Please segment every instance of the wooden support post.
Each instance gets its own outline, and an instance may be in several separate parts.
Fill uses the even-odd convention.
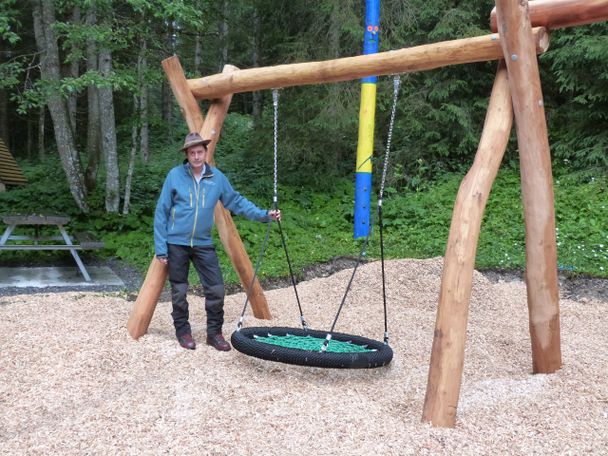
[[[213,164],[214,151],[232,98],[232,93],[212,101],[204,122],[198,103],[191,93],[178,58],[174,56],[164,60],[162,64],[173,92],[190,131],[199,131],[203,138],[209,138],[213,140],[208,145],[208,161]],[[131,312],[127,327],[130,335],[135,339],[146,333],[160,295],[167,279],[167,267],[153,258],[145,280]],[[240,237],[229,212],[219,202],[214,211],[217,226],[220,237],[238,275],[244,289],[250,286],[253,275],[253,268]],[[271,314],[263,291],[256,278],[250,298],[252,309],[255,317],[270,319]],[[227,64],[223,71],[227,73],[235,71],[239,69]]]
[[[548,29],[555,29],[601,22],[608,20],[608,0],[535,0],[529,4],[529,15],[532,26],[542,26]],[[490,24],[492,31],[497,32],[496,11],[496,7],[491,11]]]
[[[203,124],[203,116],[197,101],[192,95],[188,87],[182,66],[177,56],[173,56],[166,59],[161,62],[171,88],[183,116],[188,126],[188,132],[199,132]]]
[[[146,333],[155,310],[157,303],[165,284],[167,277],[167,266],[154,257],[151,262],[149,267],[143,284],[131,311],[127,325],[128,332],[133,339],[137,339]]]
[[[475,258],[481,223],[488,197],[507,145],[512,125],[513,116],[506,69],[503,62],[499,67],[493,88],[479,145],[473,165],[463,180],[456,198],[445,256],[441,286],[422,421],[429,421],[435,426],[454,427],[461,384],[469,307]]]
[[[509,82],[513,105],[521,164],[522,194],[526,233],[526,279],[532,350],[533,373],[549,373],[561,368],[560,329],[554,203],[550,152],[538,64],[531,33],[527,1],[497,0],[497,22],[509,75]]]
[[[226,94],[292,86],[351,80],[369,76],[402,73],[428,70],[451,65],[503,59],[499,36],[495,34],[482,36],[442,42],[378,53],[318,62],[309,62],[248,69],[229,75],[218,74],[202,78],[188,80],[188,85],[197,99],[214,99]],[[544,28],[534,29],[535,42],[538,54],[544,52],[548,49],[548,36]]]

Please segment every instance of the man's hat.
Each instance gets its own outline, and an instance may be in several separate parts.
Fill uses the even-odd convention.
[[[208,144],[213,140],[209,139],[204,139],[196,132],[190,132],[186,137],[183,146],[181,150],[185,151],[189,148],[198,145],[202,145],[206,148]]]

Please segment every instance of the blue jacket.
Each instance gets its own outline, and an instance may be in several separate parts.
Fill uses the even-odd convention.
[[[214,209],[218,201],[222,202],[225,208],[238,215],[242,215],[251,220],[256,220],[262,222],[270,222],[268,211],[260,209],[251,202],[234,190],[224,174],[216,168],[206,164],[202,176],[198,184],[194,178],[190,164],[187,162],[172,169],[166,177],[156,208],[154,220],[154,230],[155,252],[158,257],[167,256],[167,243],[190,246],[198,246],[213,245],[211,234],[214,217]]]

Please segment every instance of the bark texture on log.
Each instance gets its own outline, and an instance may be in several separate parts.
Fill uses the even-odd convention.
[[[507,65],[518,140],[526,237],[526,279],[532,348],[533,373],[551,373],[561,367],[559,303],[553,184],[549,143],[537,57],[533,48],[531,26],[529,21],[526,1],[497,0],[497,17],[503,50]]]
[[[380,53],[316,62],[298,63],[242,70],[235,74],[228,75],[218,74],[198,79],[187,80],[196,99],[214,99],[227,94],[275,88],[350,80],[376,75],[385,75],[428,70],[451,65],[503,59],[499,35],[495,34],[442,42]],[[545,28],[537,28],[533,33],[538,54],[544,52],[548,49],[549,40]]]
[[[137,339],[146,333],[155,310],[158,300],[166,282],[168,274],[168,267],[154,257],[147,271],[146,277],[131,311],[127,325],[127,330],[133,339]]]
[[[454,427],[461,385],[469,306],[476,252],[483,215],[490,191],[506,149],[512,126],[513,113],[505,65],[503,61],[499,66],[490,101],[480,142],[473,165],[461,183],[456,199],[444,261],[444,265],[423,414],[423,421],[431,422],[435,426]]]
[[[601,22],[608,20],[608,0],[535,0],[529,4],[529,15],[532,26],[542,26],[548,29],[555,29]],[[498,30],[496,19],[496,7],[491,12],[490,22],[491,30],[495,32]]]

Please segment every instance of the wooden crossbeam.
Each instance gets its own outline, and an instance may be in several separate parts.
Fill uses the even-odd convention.
[[[218,74],[197,79],[188,79],[188,84],[194,96],[199,99],[213,99],[227,94],[293,86],[351,80],[369,76],[394,74],[428,70],[445,66],[501,59],[503,56],[499,37],[496,33],[483,36],[453,40],[373,54],[324,61],[289,64],[241,70],[237,73],[228,75]],[[534,39],[537,53],[543,53],[548,49],[549,39],[545,28],[535,28]]]
[[[608,21],[608,0],[536,0],[529,2],[529,15],[532,26],[542,26],[548,29],[553,29],[584,25],[599,22]],[[491,31],[498,32],[496,17],[496,7],[491,11],[490,20]]]

